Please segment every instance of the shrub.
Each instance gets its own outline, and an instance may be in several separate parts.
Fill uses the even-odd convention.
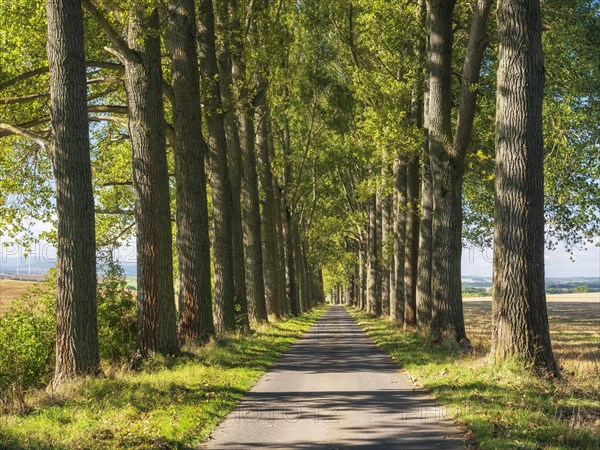
[[[127,284],[123,270],[116,262],[109,260],[105,266],[104,275],[99,279],[97,300],[99,343],[101,357],[112,362],[117,362],[127,359],[132,355],[136,341],[136,304],[134,296],[127,288]]]
[[[579,285],[575,287],[573,291],[575,293],[588,293],[589,291],[589,289],[587,285]]]
[[[50,273],[47,281],[41,287],[37,287],[14,303],[4,316],[0,317],[0,402],[7,408],[12,408],[16,403],[17,409],[21,410],[25,408],[24,396],[28,389],[45,386],[50,380],[54,369],[55,325],[54,287],[56,282],[54,273]]]

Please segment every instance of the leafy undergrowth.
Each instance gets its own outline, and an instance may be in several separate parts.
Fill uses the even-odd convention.
[[[453,418],[467,428],[471,448],[500,449],[600,449],[600,400],[598,387],[594,390],[581,387],[587,385],[587,380],[551,381],[532,376],[516,363],[494,368],[481,352],[466,354],[451,346],[435,346],[416,333],[400,333],[388,320],[375,318],[361,311],[350,308],[350,313],[383,351],[387,353],[420,384],[432,392]]]
[[[29,411],[25,414],[5,414],[0,416],[0,448],[68,449],[125,448],[147,449],[166,448],[193,448],[201,443],[287,347],[312,325],[326,308],[319,307],[299,317],[262,326],[250,337],[231,336],[198,348],[188,349],[181,357],[165,358],[157,357],[147,361],[140,372],[106,368],[106,378],[80,380],[69,385],[58,394],[39,393],[28,398]]]

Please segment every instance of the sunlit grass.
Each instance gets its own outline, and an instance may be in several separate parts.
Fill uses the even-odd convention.
[[[36,392],[27,399],[31,410],[26,414],[7,414],[0,416],[0,448],[62,448],[66,449],[125,448],[147,449],[164,448],[192,448],[200,444],[286,348],[315,322],[325,309],[320,307],[300,317],[262,326],[250,337],[230,336],[199,348],[188,348],[182,357],[174,358],[157,357],[147,361],[140,373],[112,367],[105,368],[106,378],[80,380],[69,385],[59,393]]]
[[[598,381],[598,358],[589,354],[590,349],[597,348],[597,336],[589,329],[570,329],[574,334],[558,334],[555,338],[555,347],[566,378],[561,381],[552,381],[533,376],[516,363],[510,363],[501,368],[488,364],[489,337],[485,340],[488,319],[485,310],[466,311],[467,323],[475,350],[467,354],[452,346],[434,346],[416,333],[400,333],[386,319],[377,319],[351,308],[351,313],[383,351],[387,353],[421,385],[429,389],[448,410],[451,416],[467,428],[467,444],[486,449],[600,449],[600,385]],[[577,347],[567,349],[559,336],[577,339]]]

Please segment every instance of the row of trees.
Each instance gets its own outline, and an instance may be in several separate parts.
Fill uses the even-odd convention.
[[[544,131],[542,110],[546,69],[555,63],[545,64],[542,43],[542,15],[539,1],[499,0],[495,21],[491,21],[493,1],[479,0],[466,7],[458,1],[422,1],[411,13],[416,27],[412,39],[405,41],[413,60],[396,66],[381,57],[385,43],[370,44],[375,55],[354,60],[359,77],[382,65],[398,82],[399,98],[405,105],[397,114],[405,121],[402,150],[390,150],[380,138],[381,156],[371,168],[371,177],[379,176],[361,205],[367,218],[357,225],[356,234],[347,240],[347,248],[355,254],[343,268],[344,275],[334,281],[330,296],[336,301],[354,305],[376,315],[384,315],[400,327],[419,330],[438,343],[446,337],[464,347],[470,346],[464,323],[461,289],[461,249],[471,227],[484,233],[493,227],[494,265],[493,356],[498,362],[515,357],[543,370],[559,374],[551,349],[544,289],[544,252],[545,230],[552,248],[551,236],[574,239],[597,226],[597,220],[588,220],[583,228],[571,227],[571,237],[557,231],[574,217],[551,213],[556,206],[551,199],[544,215],[544,160],[551,179],[556,169],[547,149],[573,154],[572,144],[594,128],[563,129],[564,141],[558,144],[552,135]],[[555,101],[570,109],[568,89],[552,80],[548,104]],[[362,20],[350,2],[348,40],[352,55],[359,53],[351,24]],[[598,27],[598,8],[584,2],[570,3],[571,13],[586,11]],[[564,210],[576,211],[577,206],[571,192],[575,188],[563,183]],[[598,206],[597,184],[590,182],[592,201],[581,210],[592,210]],[[380,20],[389,5],[377,4],[367,9]],[[491,180],[492,188],[485,201],[480,195],[482,185]],[[475,168],[478,186],[463,186]],[[485,123],[494,113],[488,104],[495,102],[495,128]],[[597,177],[597,163],[587,160],[594,167],[587,176]],[[478,166],[495,158],[495,162],[482,172]],[[585,152],[599,147],[597,141],[588,142]],[[482,204],[490,204],[488,216],[480,209]],[[369,108],[374,98],[365,97],[365,108]],[[592,54],[598,55],[597,43],[591,43]],[[545,2],[550,14],[557,5]],[[586,59],[580,41],[577,52]],[[463,216],[465,209],[470,216],[465,224]],[[562,90],[562,98],[553,95]],[[470,204],[464,205],[465,193]]]
[[[579,245],[598,234],[600,203],[598,148],[600,19],[596,2],[584,0],[545,0],[541,7],[535,0],[490,1],[424,0],[409,3],[384,0],[286,1],[226,0],[48,1],[48,14],[38,2],[18,1],[2,4],[3,47],[11,50],[0,55],[0,175],[0,226],[4,232],[27,241],[27,218],[57,223],[47,237],[59,248],[59,333],[63,333],[64,364],[57,365],[57,379],[98,370],[94,341],[95,250],[108,250],[135,236],[138,267],[139,354],[177,352],[181,342],[201,342],[216,332],[247,331],[252,323],[303,311],[322,298],[323,288],[339,287],[351,302],[375,314],[384,314],[400,326],[422,330],[437,341],[447,338],[469,347],[462,312],[460,259],[462,244],[491,245],[495,226],[495,352],[500,359],[515,353],[553,371],[544,312],[542,257],[545,227],[547,245]]]
[[[267,1],[239,4],[234,0],[213,5],[212,0],[176,0],[166,5],[158,2],[99,2],[84,0],[47,0],[47,65],[17,75],[2,82],[2,90],[41,87],[38,93],[5,99],[15,117],[24,113],[32,101],[47,97],[45,80],[36,80],[49,72],[50,116],[0,125],[4,135],[12,138],[10,144],[15,150],[29,140],[47,151],[55,181],[57,264],[57,336],[55,384],[77,375],[98,373],[99,363],[96,315],[96,252],[119,244],[135,229],[137,260],[138,357],[154,353],[177,354],[182,343],[202,343],[215,334],[234,331],[248,332],[251,324],[306,311],[323,298],[321,266],[310,254],[305,215],[317,205],[292,180],[296,172],[292,159],[284,157],[281,177],[274,176],[275,134],[268,93],[272,54],[265,42],[280,11],[273,11]],[[109,170],[112,180],[91,172],[121,160],[129,161]],[[291,154],[289,131],[279,136],[279,150]],[[177,267],[178,302],[176,307],[174,285],[174,261]],[[98,215],[111,216],[108,227],[95,221]],[[174,260],[172,227],[176,228]],[[32,212],[19,209],[15,216]],[[51,131],[41,128],[50,121]],[[90,152],[90,121],[93,148]],[[94,85],[105,86],[95,93]]]

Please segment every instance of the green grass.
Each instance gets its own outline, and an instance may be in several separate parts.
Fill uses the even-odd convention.
[[[467,428],[470,443],[476,448],[493,449],[600,449],[600,398],[597,390],[583,389],[573,381],[550,381],[533,376],[517,364],[508,364],[501,368],[491,366],[482,354],[466,354],[451,346],[434,346],[416,333],[400,333],[387,320],[374,318],[361,311],[349,309],[353,316],[383,351],[387,353],[420,384],[432,392],[455,420]]]
[[[287,347],[312,325],[326,308],[320,307],[302,316],[264,326],[250,337],[228,337],[200,348],[190,349],[182,356],[175,358],[155,358],[146,362],[141,372],[134,372],[107,368],[105,378],[81,380],[70,385],[59,395],[39,392],[29,398],[30,411],[25,414],[5,414],[0,417],[0,448],[68,449],[131,448],[141,449],[170,448],[193,448],[201,443]]]

